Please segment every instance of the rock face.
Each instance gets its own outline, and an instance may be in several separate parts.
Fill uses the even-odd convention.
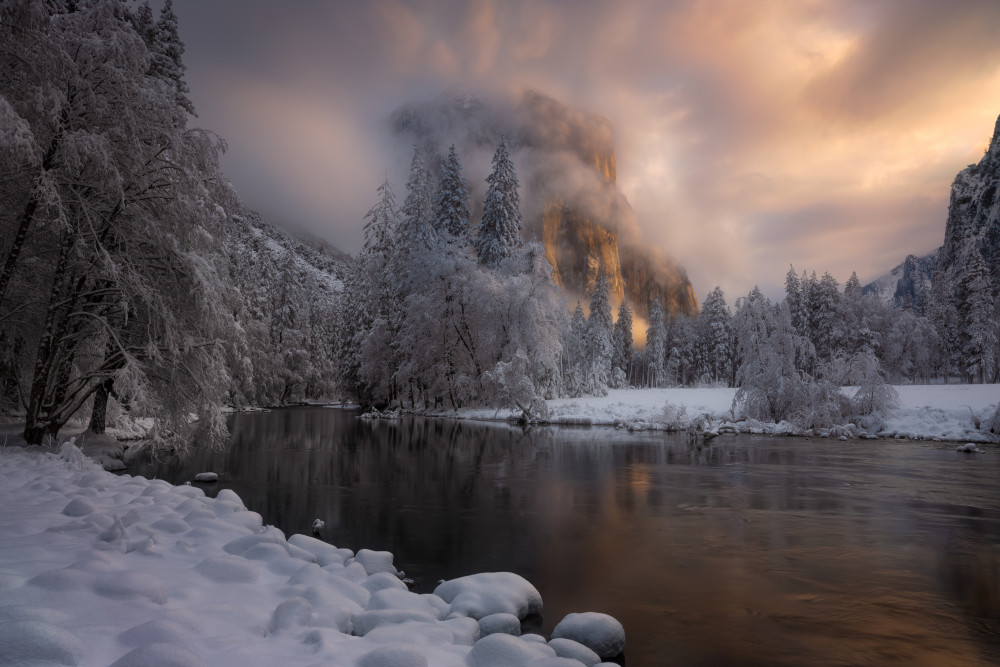
[[[554,280],[569,294],[573,306],[578,298],[586,305],[600,268],[606,269],[614,308],[627,296],[636,319],[646,321],[651,300],[658,296],[667,314],[697,314],[699,304],[683,267],[662,251],[643,243],[632,207],[618,189],[612,123],[603,116],[572,109],[545,94],[529,91],[516,101],[483,101],[465,94],[405,105],[394,112],[391,123],[396,136],[421,146],[429,153],[440,155],[454,142],[468,171],[472,170],[470,155],[489,156],[501,134],[506,135],[521,183],[522,209],[525,214],[525,238],[540,240],[554,269]],[[471,178],[473,218],[482,193],[478,179]]]
[[[887,274],[862,287],[862,293],[875,295],[879,300],[897,307],[912,307],[921,313],[930,294],[933,274],[937,265],[939,250],[928,255],[920,257],[908,255],[904,262],[894,268]]]
[[[1000,289],[1000,182],[1000,117],[998,117],[990,145],[979,163],[970,165],[956,176],[952,186],[943,245],[935,252],[923,257],[910,256],[890,272],[863,287],[863,293],[874,294],[884,301],[899,307],[911,305],[920,313],[930,293],[934,272],[939,271],[948,276],[954,284],[962,272],[967,253],[974,249],[979,251],[988,264],[995,295]]]
[[[956,264],[961,261],[963,247],[975,243],[990,268],[992,282],[995,290],[1000,284],[1000,188],[1000,117],[998,117],[990,145],[980,162],[969,166],[958,174],[952,186],[944,242],[938,257],[938,270],[952,272]]]

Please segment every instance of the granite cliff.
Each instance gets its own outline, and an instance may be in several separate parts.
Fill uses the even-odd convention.
[[[963,253],[973,246],[977,247],[989,266],[994,290],[1000,289],[1000,192],[1000,117],[998,117],[990,144],[979,163],[970,165],[956,176],[952,186],[944,242],[938,254],[938,270],[953,274],[963,260]]]
[[[468,95],[444,97],[400,107],[392,116],[394,134],[424,146],[430,153],[443,154],[451,143],[455,143],[463,160],[472,187],[473,213],[481,196],[481,177],[474,173],[473,160],[486,164],[500,134],[507,136],[522,185],[522,207],[525,214],[525,236],[540,241],[552,266],[556,283],[565,290],[573,306],[578,299],[585,304],[601,267],[608,273],[615,308],[627,296],[637,319],[647,321],[649,303],[657,296],[668,314],[697,314],[698,301],[684,268],[666,253],[643,242],[634,211],[617,187],[617,169],[612,127],[606,117],[569,108],[551,97],[530,91],[514,103],[484,102]]]
[[[943,245],[933,253],[922,257],[908,256],[905,261],[887,274],[864,286],[863,290],[899,307],[909,304],[920,311],[929,295],[934,273],[940,271],[956,284],[961,276],[969,252],[979,251],[988,265],[995,295],[1000,289],[1000,162],[1000,117],[998,117],[990,144],[979,163],[971,164],[959,173],[952,184]]]

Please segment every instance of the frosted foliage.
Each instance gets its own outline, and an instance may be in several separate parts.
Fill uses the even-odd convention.
[[[612,386],[616,388],[626,388],[630,383],[630,379],[633,369],[633,322],[631,309],[626,298],[620,305],[612,336],[613,353],[612,360],[613,371]]]
[[[92,395],[112,393],[138,413],[157,415],[152,441],[178,447],[190,442],[220,443],[227,437],[220,408],[230,389],[233,361],[242,357],[245,339],[234,317],[234,293],[228,284],[221,244],[235,199],[217,164],[225,146],[212,133],[185,129],[176,89],[150,70],[156,54],[137,27],[134,11],[114,1],[78,4],[77,11],[50,17],[43,2],[7,3],[0,10],[0,30],[6,53],[28,67],[0,69],[0,93],[5,101],[3,115],[17,119],[14,169],[24,177],[0,186],[1,210],[17,213],[1,217],[5,238],[12,238],[0,277],[0,324],[16,309],[23,354],[37,361],[19,380],[28,405],[25,436],[33,443],[54,432],[91,402]],[[15,289],[25,297],[15,304],[9,297]]]
[[[981,382],[991,380],[997,376],[997,360],[998,326],[994,314],[993,288],[988,267],[976,244],[969,243],[964,250],[964,273],[959,284],[959,312],[961,319],[961,347],[964,364],[963,370],[967,376]]]
[[[603,268],[599,273],[593,290],[585,335],[586,353],[589,361],[584,386],[585,393],[604,395],[611,380],[613,349],[612,336],[613,330],[610,301],[610,288],[606,273]]]
[[[520,208],[519,182],[507,148],[506,141],[502,136],[493,158],[493,170],[486,180],[488,185],[483,208],[483,213],[475,243],[475,250],[480,262],[488,266],[496,266],[504,259],[510,256],[522,243],[521,231],[523,224],[523,217]]]
[[[470,221],[471,215],[468,205],[469,194],[462,177],[462,168],[456,152],[454,144],[452,144],[442,165],[440,181],[435,202],[435,229],[437,234],[458,243],[468,243],[470,239]]]
[[[729,382],[732,360],[732,317],[721,288],[715,287],[704,301],[699,318],[700,331],[699,336],[704,370],[710,377],[713,382]]]
[[[655,298],[650,308],[649,323],[646,334],[646,353],[648,369],[647,386],[659,387],[664,381],[664,371],[666,352],[665,347],[667,343],[663,309],[658,298]],[[676,361],[679,352],[675,349],[670,357]]]
[[[331,340],[335,339],[343,283],[339,275],[341,265],[324,253],[308,247],[266,223],[256,213],[246,212],[233,218],[229,227],[226,246],[230,276],[243,299],[239,317],[248,341],[248,352],[238,369],[236,380],[236,399],[244,403],[274,405],[335,395],[334,383],[338,366]]]
[[[434,231],[431,186],[431,176],[425,164],[425,156],[419,146],[414,146],[408,179],[406,185],[406,196],[400,212],[400,222],[399,235],[402,252],[414,252],[420,249],[428,249],[434,244],[436,237]]]
[[[378,202],[365,214],[364,235],[364,253],[368,255],[376,255],[387,261],[394,251],[396,230],[399,223],[395,198],[387,179],[377,188]]]

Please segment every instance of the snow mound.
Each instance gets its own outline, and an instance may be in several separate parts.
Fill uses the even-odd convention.
[[[216,482],[220,479],[218,473],[212,472],[202,472],[195,475],[193,481],[198,482],[207,483]]]
[[[218,583],[255,583],[259,576],[258,568],[251,562],[242,557],[226,555],[206,558],[197,565],[195,569],[208,579]]]
[[[547,645],[534,642],[527,642],[507,634],[491,634],[481,639],[473,646],[466,659],[467,664],[471,667],[522,667],[533,663],[537,660],[556,657],[555,651]]]
[[[574,659],[582,663],[588,667],[592,667],[602,661],[601,657],[595,652],[586,646],[576,641],[565,638],[554,638],[547,644],[554,649],[558,657]]]
[[[496,613],[484,617],[479,620],[479,625],[482,636],[486,636],[492,634],[502,633],[520,637],[521,631],[520,621],[517,616],[507,613]]]
[[[592,650],[602,659],[614,657],[622,653],[625,646],[625,635],[623,626],[614,618],[605,614],[594,612],[568,613],[554,629],[552,635],[553,639],[564,638],[573,640]]]
[[[542,609],[542,598],[535,587],[517,574],[506,572],[472,574],[441,583],[433,593],[449,603],[452,614],[480,619],[493,614],[502,613],[511,614],[522,620],[530,615],[540,613]]]
[[[420,648],[411,646],[384,646],[376,649],[363,656],[358,663],[358,667],[427,667],[428,663],[426,655]]]
[[[78,665],[86,654],[86,646],[76,635],[65,629],[45,622],[33,620],[23,620],[0,624],[0,664],[12,667],[23,665],[35,665],[48,662],[64,665]]]
[[[361,564],[369,576],[380,573],[398,574],[393,564],[393,554],[386,551],[374,551],[366,549],[360,549],[355,556],[355,561]]]
[[[135,649],[123,656],[112,664],[111,667],[204,667],[205,663],[200,658],[183,647],[162,643],[153,643]]]

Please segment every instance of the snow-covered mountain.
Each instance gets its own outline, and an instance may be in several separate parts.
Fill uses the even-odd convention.
[[[908,255],[904,261],[882,276],[864,286],[861,291],[865,294],[874,294],[880,301],[899,307],[909,304],[918,310],[922,309],[930,293],[933,275],[938,259],[938,250],[933,253],[920,257]]]
[[[967,258],[970,251],[978,250],[988,265],[995,295],[1000,289],[1000,186],[1000,117],[998,117],[990,145],[979,163],[970,165],[956,176],[952,187],[943,245],[933,253],[920,257],[910,255],[890,272],[863,286],[863,293],[876,295],[882,301],[900,307],[909,304],[921,311],[930,293],[934,272],[941,271],[953,285],[957,284],[963,272],[963,258]]]
[[[938,269],[950,274],[961,268],[963,253],[971,245],[976,246],[989,266],[994,291],[1000,289],[1000,197],[997,192],[1000,187],[1000,117],[998,117],[990,145],[979,163],[970,165],[957,175],[952,186],[944,240],[939,256]]]

